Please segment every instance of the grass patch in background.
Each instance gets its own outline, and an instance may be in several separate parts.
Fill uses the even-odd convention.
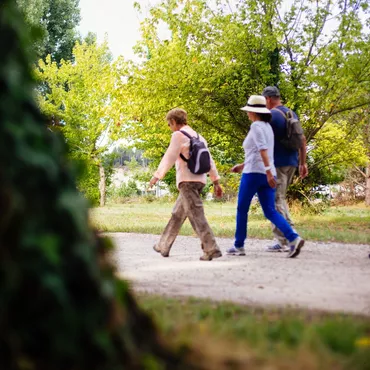
[[[175,345],[195,347],[198,351],[212,357],[228,358],[230,369],[342,369],[370,370],[370,318],[339,314],[332,314],[284,309],[270,309],[255,308],[224,302],[220,303],[192,298],[167,298],[148,295],[139,295],[138,300],[141,306],[152,315],[167,341]],[[240,362],[239,366],[231,366],[235,362]]]
[[[292,206],[292,217],[300,234],[308,240],[327,241],[370,244],[370,208],[363,205],[332,207],[318,215],[310,214],[303,210]],[[91,210],[91,220],[93,225],[102,231],[111,232],[127,232],[140,233],[161,234],[170,217],[172,209],[174,203],[165,203],[156,201],[149,203],[130,203],[109,205],[103,208],[95,208]],[[235,225],[236,203],[205,202],[205,211],[209,222],[216,236],[221,237],[233,237],[235,232]],[[254,238],[272,239],[272,235],[270,223],[264,217],[260,208],[254,204],[249,215],[248,232],[249,237]],[[181,230],[181,235],[195,235],[188,221],[186,221]]]

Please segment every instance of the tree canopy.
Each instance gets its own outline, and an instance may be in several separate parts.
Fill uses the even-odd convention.
[[[41,28],[43,33],[43,37],[36,41],[36,47],[40,58],[45,59],[49,54],[53,61],[59,62],[63,59],[69,61],[72,57],[72,50],[76,41],[79,37],[77,27],[80,21],[80,17],[79,0],[16,0],[18,5],[25,15],[29,27],[34,27]]]
[[[332,165],[338,167],[366,161],[366,153],[363,149],[361,129],[367,117],[365,109],[370,103],[370,41],[367,29],[369,9],[367,1],[326,1],[308,2],[295,0],[289,5],[271,0],[225,1],[216,1],[214,6],[203,0],[174,1],[166,0],[153,7],[142,28],[142,39],[136,50],[143,58],[143,63],[133,66],[128,81],[129,101],[135,123],[131,125],[131,134],[151,158],[157,159],[163,154],[169,135],[163,121],[166,111],[178,105],[188,110],[191,124],[206,136],[219,162],[224,163],[237,161],[242,157],[241,144],[250,124],[240,109],[245,103],[249,95],[259,93],[267,85],[275,85],[280,88],[284,102],[298,113],[303,124],[308,140],[311,169],[323,173]],[[168,28],[170,36],[166,39],[159,37],[164,25]]]
[[[42,111],[47,117],[53,117],[58,123],[68,145],[71,158],[83,160],[91,166],[82,181],[87,181],[87,186],[82,186],[83,190],[90,189],[91,193],[88,197],[95,202],[99,196],[97,183],[99,182],[98,167],[103,168],[103,156],[112,140],[118,138],[118,133],[121,129],[122,113],[117,97],[121,97],[117,89],[119,82],[119,77],[123,72],[124,64],[119,60],[114,63],[106,43],[98,45],[94,42],[90,44],[85,42],[75,46],[73,50],[73,61],[61,61],[60,65],[54,62],[49,55],[45,61],[40,60],[36,74],[39,80],[48,84],[48,91],[39,94],[39,104]],[[105,194],[100,194],[100,198],[104,198]]]
[[[367,0],[319,0],[315,2],[296,0],[289,3],[270,0],[218,0],[211,2],[203,0],[163,0],[150,9],[150,14],[142,24],[142,38],[135,48],[141,62],[125,62],[121,57],[113,64],[106,46],[104,54],[110,67],[102,67],[102,57],[89,60],[100,48],[93,37],[75,48],[73,52],[76,63],[56,63],[52,55],[40,66],[39,78],[49,87],[40,102],[44,112],[58,116],[65,124],[62,129],[75,155],[85,152],[91,157],[91,147],[98,152],[97,144],[103,134],[114,139],[123,138],[133,143],[156,165],[167,147],[170,135],[164,120],[167,111],[177,106],[188,110],[190,124],[206,137],[213,154],[225,176],[229,166],[243,159],[242,142],[250,126],[247,116],[240,109],[251,94],[259,94],[266,85],[278,85],[284,103],[298,113],[308,140],[308,159],[311,175],[304,181],[307,188],[339,181],[348,166],[356,165],[362,168],[370,161],[364,135],[370,101],[370,59],[369,8]],[[33,0],[34,4],[41,4],[43,0]],[[163,29],[167,30],[167,36],[163,37]]]

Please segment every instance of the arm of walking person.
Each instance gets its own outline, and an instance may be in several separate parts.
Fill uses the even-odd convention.
[[[234,173],[241,173],[243,171],[244,167],[244,163],[240,164],[238,164],[232,167],[230,171]]]
[[[181,150],[182,140],[182,134],[178,132],[174,132],[171,137],[170,144],[165,153],[160,163],[149,184],[150,187],[154,185],[159,179],[162,179],[175,163],[180,154]]]
[[[223,195],[223,190],[220,184],[219,185],[219,180],[215,180],[217,181],[213,181],[214,190],[214,194],[216,198],[221,198]]]
[[[307,143],[306,138],[304,135],[303,138],[302,144],[299,150],[299,173],[301,178],[304,179],[308,174],[308,169],[306,161],[306,151]]]
[[[259,151],[262,158],[266,171],[267,180],[271,188],[276,188],[277,184],[276,180],[271,171],[271,167],[270,167],[267,149],[263,149]]]
[[[220,177],[218,173],[217,169],[212,156],[210,152],[211,168],[209,172],[209,176],[213,184],[214,188],[214,193],[216,197],[217,198],[221,198],[223,194],[223,190],[219,182]],[[208,149],[208,147],[207,142],[205,140],[205,143]]]

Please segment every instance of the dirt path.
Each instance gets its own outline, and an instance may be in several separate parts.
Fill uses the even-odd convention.
[[[368,257],[370,246],[332,243],[308,242],[297,259],[287,259],[285,253],[266,253],[265,248],[270,242],[265,240],[248,240],[246,257],[227,256],[208,262],[199,261],[201,251],[199,239],[191,237],[178,237],[173,247],[169,258],[164,258],[153,251],[152,246],[160,237],[156,235],[114,233],[110,234],[117,246],[116,259],[120,274],[131,281],[135,290],[177,296],[193,296],[218,300],[225,300],[259,306],[268,305],[302,307],[331,311],[342,311],[370,315],[370,261]],[[223,252],[232,245],[232,239],[217,239]]]

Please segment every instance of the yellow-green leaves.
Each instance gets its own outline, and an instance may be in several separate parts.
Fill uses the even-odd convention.
[[[76,157],[90,159],[96,158],[101,153],[105,151],[110,142],[111,136],[117,137],[117,132],[120,131],[122,116],[121,104],[117,102],[117,84],[118,79],[117,68],[122,69],[122,61],[113,64],[106,42],[101,45],[94,44],[90,45],[85,43],[74,46],[74,61],[62,61],[59,67],[49,56],[45,62],[40,60],[37,72],[37,77],[46,87],[39,95],[40,107],[46,115],[58,117],[62,124],[62,130],[70,147],[71,153]]]

